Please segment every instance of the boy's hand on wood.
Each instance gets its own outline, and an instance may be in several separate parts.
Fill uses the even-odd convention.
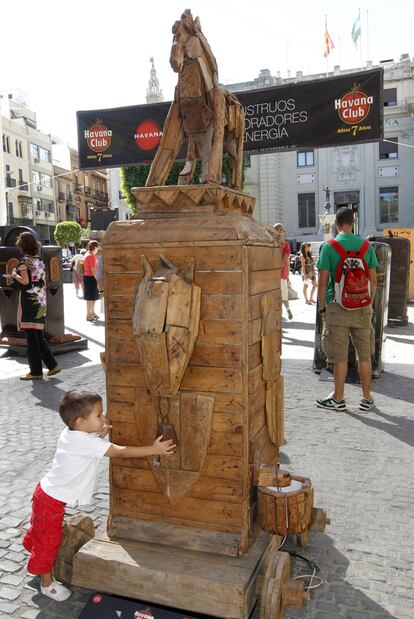
[[[153,447],[156,455],[173,455],[176,445],[174,444],[172,439],[167,440],[163,441],[163,435],[157,437],[153,444]]]

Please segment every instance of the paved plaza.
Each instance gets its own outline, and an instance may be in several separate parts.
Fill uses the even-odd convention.
[[[323,382],[312,372],[314,307],[307,306],[300,299],[291,303],[294,319],[283,324],[283,373],[285,377],[285,443],[281,458],[282,465],[294,473],[311,477],[315,490],[315,505],[327,509],[332,522],[325,533],[314,534],[310,545],[305,551],[299,550],[288,539],[285,547],[305,554],[319,565],[323,583],[314,593],[304,612],[286,610],[286,619],[413,619],[414,615],[414,480],[414,363],[414,307],[410,306],[410,325],[388,330],[385,355],[386,367],[383,377],[375,381],[373,388],[377,410],[367,413],[356,412],[361,390],[357,385],[347,386],[346,397],[350,410],[336,414],[315,408],[314,399],[329,392],[331,385]],[[84,301],[75,297],[72,285],[65,286],[65,321],[68,328],[88,337],[90,345],[87,351],[69,353],[58,357],[64,372],[50,379],[24,384],[17,377],[26,371],[25,360],[0,356],[0,619],[10,618],[29,619],[76,618],[91,592],[75,587],[72,597],[67,602],[58,604],[38,593],[38,581],[25,575],[26,554],[20,543],[30,515],[30,499],[35,485],[51,461],[62,426],[57,410],[59,398],[66,390],[76,387],[93,388],[104,394],[104,376],[98,355],[104,348],[104,321],[92,324],[86,322]],[[81,510],[93,518],[98,528],[104,528],[108,506],[107,461],[103,461],[92,506]],[[293,277],[296,287],[300,290],[300,279]],[[260,613],[256,608],[253,619],[258,619]],[[299,570],[300,560],[293,568]]]

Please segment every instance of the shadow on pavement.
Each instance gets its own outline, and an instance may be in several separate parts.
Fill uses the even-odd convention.
[[[39,400],[35,404],[38,408],[39,406],[57,413],[59,406],[59,402],[62,396],[65,394],[66,390],[58,386],[63,384],[61,380],[55,379],[50,379],[46,381],[34,381],[31,390],[31,394]]]
[[[311,534],[311,545],[305,549],[292,545],[286,546],[281,550],[289,550],[300,555],[305,556],[319,565],[319,575],[323,581],[322,586],[314,590],[311,599],[307,604],[304,611],[298,611],[291,609],[285,609],[285,619],[305,619],[312,617],[319,617],[329,619],[337,619],[339,615],[343,616],[341,609],[346,608],[346,617],[358,619],[373,617],[377,617],[381,619],[398,619],[395,615],[391,614],[365,594],[358,586],[358,580],[361,587],[369,583],[364,582],[362,577],[354,577],[347,576],[350,560],[334,547],[332,538],[328,534],[315,533]],[[308,565],[300,559],[294,558],[293,568],[292,572],[296,575],[313,573]]]
[[[372,389],[374,393],[378,393],[395,399],[399,399],[407,402],[414,403],[414,378],[400,373],[385,371],[382,376],[373,382]],[[406,368],[410,373],[414,375],[413,366],[398,366],[401,368]]]
[[[363,423],[368,426],[381,430],[387,433],[410,446],[414,446],[414,420],[399,416],[386,414],[377,409],[372,411],[368,415],[362,414],[356,414],[349,411],[344,411],[344,413]],[[385,419],[382,422],[380,418]]]
[[[290,337],[289,337],[285,335],[282,336],[283,340],[283,345],[305,346],[306,347],[314,348],[314,342],[310,341],[302,340]]]

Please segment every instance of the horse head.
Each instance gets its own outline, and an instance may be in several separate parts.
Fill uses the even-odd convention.
[[[197,33],[201,31],[201,25],[198,17],[194,19],[189,9],[186,9],[182,15],[180,20],[175,22],[172,29],[173,35],[173,40],[170,57],[170,64],[174,72],[180,73],[185,59],[191,59],[198,58],[202,53],[202,47],[199,39]]]

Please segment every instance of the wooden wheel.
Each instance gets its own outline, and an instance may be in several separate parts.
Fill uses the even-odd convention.
[[[282,619],[284,611],[283,601],[282,597],[283,585],[285,581],[290,576],[290,557],[288,553],[276,551],[269,559],[264,579],[261,600],[261,604],[260,619]]]
[[[264,578],[261,596],[261,602],[260,619],[283,619],[285,607],[293,607],[299,609],[303,608],[305,600],[309,599],[309,594],[305,592],[303,581],[290,579],[290,555],[285,552],[276,552],[270,557]]]
[[[82,546],[95,536],[95,528],[92,520],[90,517],[79,514],[70,517],[63,525],[62,534],[62,540],[54,566],[54,575],[59,580],[71,584],[73,568],[73,560],[75,555]]]

